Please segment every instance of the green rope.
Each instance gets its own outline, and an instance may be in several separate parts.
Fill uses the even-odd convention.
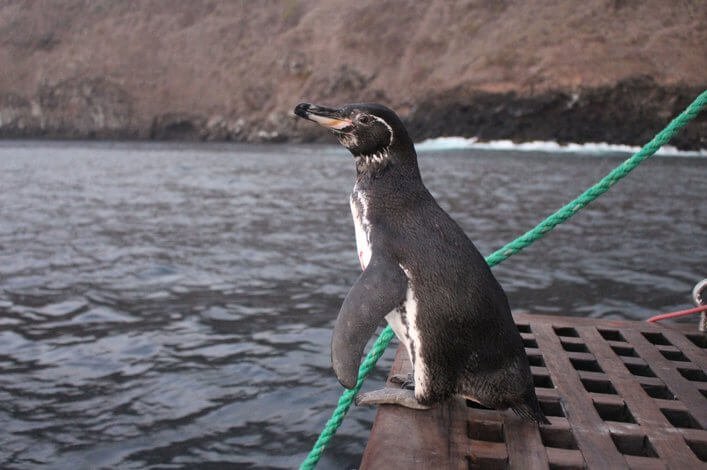
[[[606,191],[664,145],[686,125],[695,118],[707,103],[707,90],[701,93],[687,108],[640,150],[571,202],[564,206],[541,222],[537,226],[490,255],[485,259],[489,266],[495,266],[546,235],[551,230],[568,219]],[[352,389],[344,391],[338,402],[337,406],[312,449],[301,465],[299,470],[309,470],[316,466],[329,442],[341,424],[362,384],[384,352],[394,335],[389,325],[381,333],[368,353],[360,367],[356,386]]]

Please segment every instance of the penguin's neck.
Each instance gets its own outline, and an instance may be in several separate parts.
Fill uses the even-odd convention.
[[[357,177],[375,176],[380,174],[387,169],[387,167],[391,165],[390,156],[390,152],[387,148],[372,154],[360,154],[354,156],[356,170],[357,172]]]
[[[386,149],[371,155],[361,155],[355,156],[356,174],[356,187],[363,191],[381,185],[389,188],[408,189],[416,190],[423,187],[414,147],[411,146],[403,152],[396,148]]]

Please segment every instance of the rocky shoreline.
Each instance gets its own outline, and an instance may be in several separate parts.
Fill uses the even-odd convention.
[[[461,93],[448,93],[420,104],[415,112],[408,118],[411,131],[420,139],[435,137],[444,134],[477,137],[481,140],[509,139],[518,142],[541,140],[550,140],[562,143],[604,142],[614,144],[643,145],[662,129],[702,92],[704,88],[674,85],[663,87],[648,77],[638,77],[620,81],[616,85],[582,89],[574,91],[556,90],[528,96],[512,92],[501,94],[479,92]],[[707,113],[703,112],[671,141],[678,149],[695,150],[707,148]]]
[[[702,88],[680,85],[664,86],[647,77],[636,77],[621,81],[615,85],[573,90],[555,90],[525,95],[516,92],[496,93],[460,88],[434,95],[414,105],[403,117],[415,140],[446,136],[476,137],[481,140],[509,139],[518,142],[538,140],[550,140],[565,143],[605,142],[615,144],[641,145],[649,140],[701,92]],[[285,114],[271,116],[268,123],[237,116],[206,115],[197,113],[164,112],[141,124],[135,113],[130,95],[126,90],[106,79],[98,78],[86,80],[68,80],[49,87],[43,84],[32,99],[13,94],[0,95],[0,139],[96,139],[259,142],[301,142],[330,141],[328,137],[305,126]],[[680,149],[694,150],[707,148],[707,115],[703,113],[674,139],[673,144]]]

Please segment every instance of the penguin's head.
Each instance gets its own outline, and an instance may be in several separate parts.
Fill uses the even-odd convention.
[[[294,113],[298,116],[315,122],[333,132],[341,144],[349,150],[357,160],[364,164],[371,164],[378,165],[386,163],[391,157],[392,151],[397,148],[408,152],[412,147],[412,143],[400,118],[391,110],[383,105],[370,103],[349,104],[337,109],[324,107],[306,103],[300,103],[295,108]]]

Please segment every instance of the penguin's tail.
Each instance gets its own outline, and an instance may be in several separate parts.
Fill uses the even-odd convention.
[[[540,424],[551,424],[544,414],[538,402],[534,389],[531,388],[526,394],[524,402],[520,404],[511,406],[511,408],[517,415],[526,420],[533,421]]]

